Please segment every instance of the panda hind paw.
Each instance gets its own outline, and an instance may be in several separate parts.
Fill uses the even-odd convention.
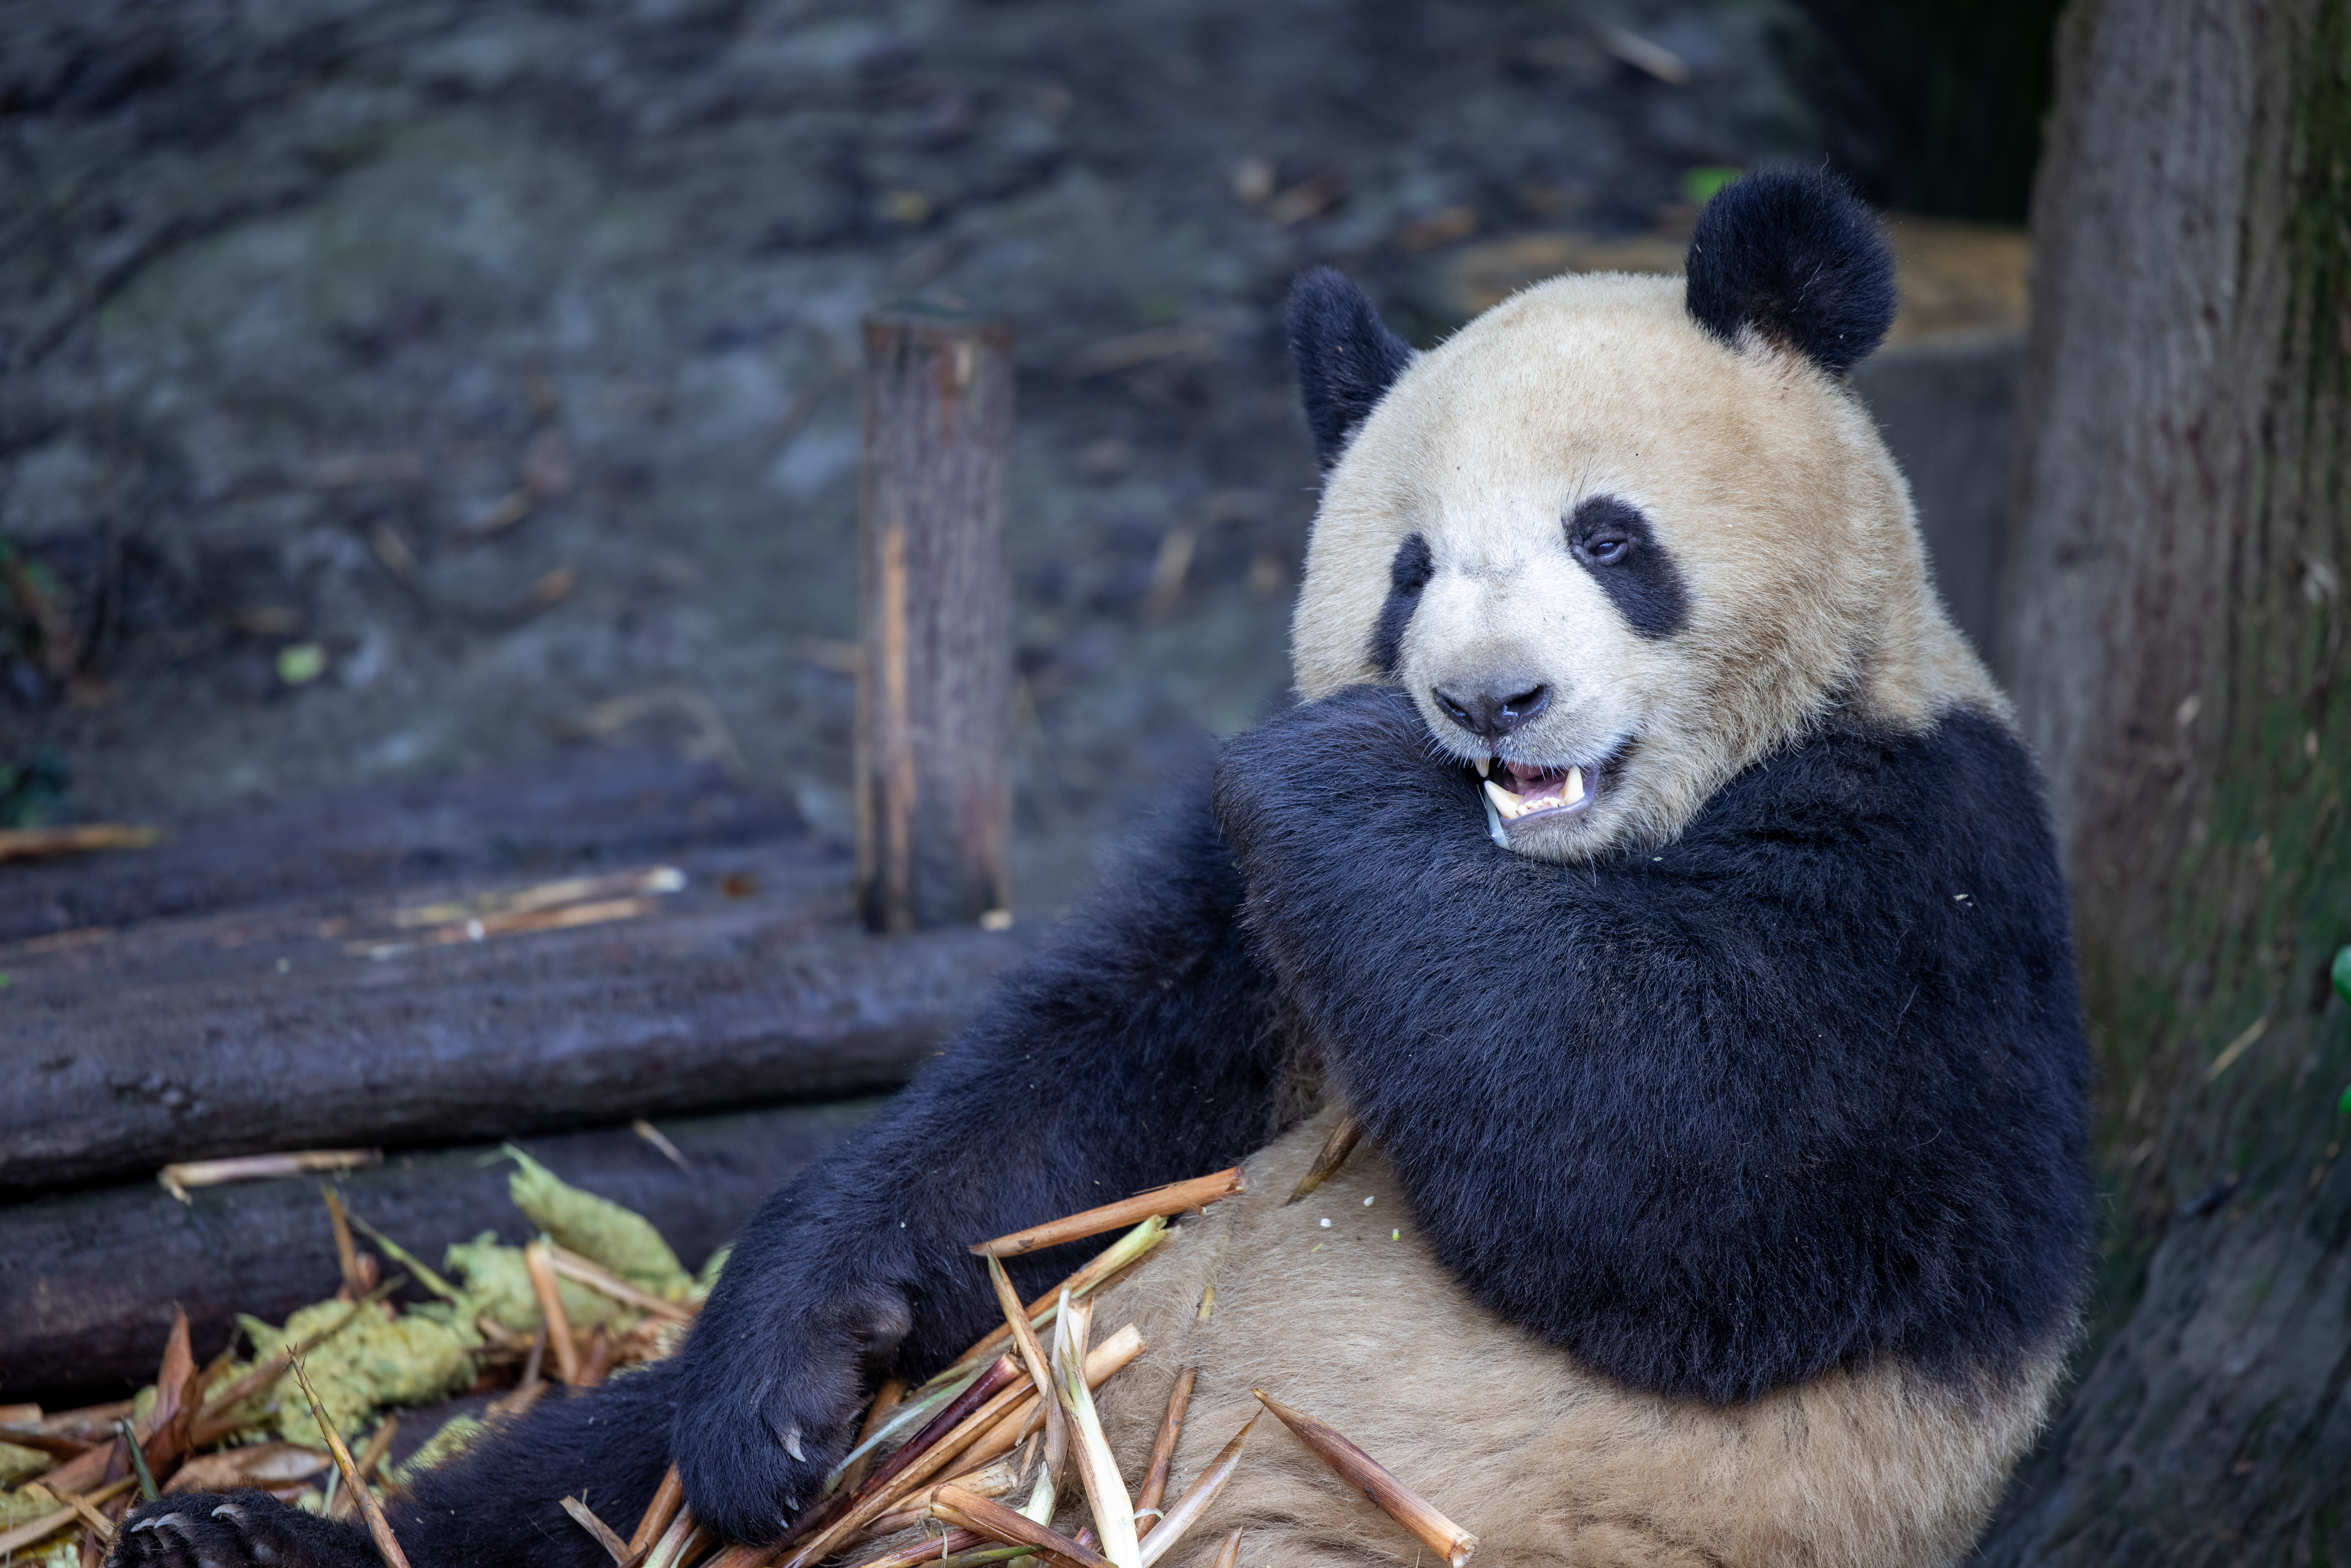
[[[108,1568],[372,1568],[376,1561],[370,1542],[349,1527],[305,1513],[256,1490],[227,1493],[187,1492],[145,1503],[123,1516],[107,1561]]]

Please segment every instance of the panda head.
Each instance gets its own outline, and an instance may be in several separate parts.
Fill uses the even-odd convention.
[[[1954,701],[2002,702],[1932,593],[1905,484],[1844,373],[1880,341],[1894,312],[1892,260],[1870,214],[1842,185],[1821,174],[1766,172],[1732,183],[1701,214],[1683,278],[1606,275],[1562,277],[1517,294],[1424,355],[1390,335],[1358,288],[1327,269],[1300,279],[1287,321],[1307,413],[1327,473],[1292,632],[1295,680],[1307,699],[1363,681],[1392,681],[1411,692],[1437,748],[1486,776],[1491,832],[1510,850],[1555,862],[1670,839],[1728,779],[1840,710],[1907,730]]]

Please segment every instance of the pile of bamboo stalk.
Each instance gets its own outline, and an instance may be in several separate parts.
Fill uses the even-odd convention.
[[[1093,1394],[1146,1348],[1134,1324],[1094,1335],[1095,1299],[1144,1261],[1170,1233],[1170,1218],[1246,1189],[1238,1166],[977,1245],[1006,1320],[946,1369],[914,1388],[892,1379],[875,1394],[854,1446],[829,1479],[827,1493],[778,1545],[722,1544],[692,1516],[674,1467],[626,1538],[577,1497],[561,1500],[565,1511],[623,1568],[810,1568],[831,1561],[863,1568],[974,1568],[1036,1558],[1032,1568],[1154,1568],[1199,1521],[1240,1466],[1254,1415],[1173,1501],[1166,1500],[1171,1465],[1195,1385],[1196,1368],[1176,1375],[1143,1476],[1131,1489],[1107,1444]],[[438,1294],[455,1293],[431,1269],[328,1195],[350,1310],[236,1375],[228,1354],[198,1368],[183,1313],[176,1317],[146,1414],[134,1419],[131,1401],[47,1417],[0,1406],[0,1442],[36,1448],[57,1462],[18,1494],[47,1498],[55,1509],[0,1533],[0,1557],[50,1541],[50,1551],[20,1559],[97,1568],[128,1505],[165,1491],[260,1486],[286,1496],[322,1476],[330,1516],[361,1515],[390,1568],[407,1564],[376,1494],[397,1488],[383,1466],[398,1420],[387,1412],[354,1457],[313,1388],[303,1361],[364,1313],[393,1312],[384,1301],[409,1276],[381,1281],[351,1237],[356,1227]],[[599,1382],[613,1364],[670,1354],[699,1302],[667,1301],[544,1239],[525,1248],[525,1262],[543,1318],[538,1334],[487,1346],[488,1359],[524,1362],[515,1388],[493,1406],[493,1418],[517,1414],[547,1390],[543,1370],[574,1388]],[[1257,1397],[1307,1447],[1453,1568],[1466,1563],[1477,1542],[1339,1433],[1257,1390]],[[244,1436],[255,1402],[290,1371],[309,1405],[328,1451],[281,1441],[208,1449]],[[1001,1259],[1115,1230],[1118,1239],[1050,1291],[1024,1304],[1015,1294]],[[567,1319],[559,1278],[600,1292],[642,1313],[633,1330],[581,1343]],[[1091,1522],[1065,1534],[1055,1519],[1081,1496]],[[1224,1539],[1215,1568],[1234,1568],[1242,1531]],[[1345,1155],[1336,1138],[1316,1165],[1324,1171]]]
[[[344,1447],[333,1416],[315,1394],[305,1361],[333,1351],[343,1336],[398,1323],[404,1313],[388,1300],[413,1278],[444,1302],[471,1304],[465,1292],[343,1204],[332,1186],[321,1189],[337,1246],[340,1310],[271,1347],[256,1341],[251,1365],[237,1365],[235,1343],[207,1365],[193,1359],[188,1317],[177,1309],[150,1396],[47,1414],[34,1405],[0,1405],[0,1446],[45,1466],[0,1499],[0,1561],[96,1566],[110,1545],[121,1514],[142,1496],[253,1487],[317,1507],[331,1517],[366,1516],[372,1530],[382,1525],[377,1493],[396,1493],[401,1484],[388,1460],[400,1417],[383,1409],[355,1458]],[[574,1389],[599,1384],[615,1370],[672,1354],[699,1310],[700,1285],[671,1300],[640,1287],[604,1264],[542,1237],[519,1250],[539,1315],[534,1333],[517,1333],[482,1312],[468,1325],[480,1338],[459,1375],[481,1392],[504,1390],[487,1412],[493,1421],[518,1416],[558,1382]],[[291,1375],[326,1445],[268,1439],[281,1415],[270,1398]],[[617,1303],[611,1322],[579,1333],[567,1311],[559,1280]],[[191,1186],[252,1172],[180,1167],[172,1175]],[[388,1277],[354,1234],[362,1232],[402,1272]],[[341,1169],[352,1162],[312,1157],[308,1168]],[[585,1204],[603,1203],[552,1180],[548,1183]],[[609,1206],[639,1227],[643,1218]]]
[[[575,1499],[564,1506],[626,1568],[809,1568],[832,1559],[868,1568],[979,1568],[1032,1557],[1049,1568],[1152,1568],[1187,1535],[1239,1468],[1253,1416],[1172,1503],[1165,1501],[1173,1455],[1186,1416],[1196,1368],[1176,1375],[1141,1481],[1130,1490],[1106,1441],[1092,1394],[1146,1348],[1133,1323],[1093,1341],[1093,1297],[1144,1260],[1168,1233],[1168,1218],[1244,1189],[1238,1167],[978,1244],[1006,1321],[920,1388],[885,1383],[868,1410],[857,1444],[832,1475],[830,1495],[799,1520],[780,1545],[717,1547],[684,1506],[674,1469],[625,1541]],[[1254,1390],[1259,1400],[1316,1455],[1452,1568],[1464,1568],[1478,1542],[1346,1438],[1322,1422]],[[1016,1295],[999,1260],[1133,1224],[1116,1242],[1051,1291],[1024,1305]],[[1091,1521],[1070,1534],[1054,1528],[1072,1468]],[[1235,1528],[1219,1546],[1214,1568],[1234,1568],[1244,1531]],[[917,1527],[925,1532],[910,1545],[891,1541]]]

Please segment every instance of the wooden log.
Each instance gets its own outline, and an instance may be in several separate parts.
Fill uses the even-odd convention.
[[[0,874],[0,909],[21,911],[18,893],[111,918],[0,946],[9,1016],[0,1063],[0,1199],[70,1184],[150,1176],[172,1161],[307,1147],[431,1145],[895,1087],[977,1004],[1018,950],[1013,938],[965,927],[877,942],[856,923],[847,855],[813,839],[782,803],[672,768],[627,789],[535,779],[469,803],[461,793],[387,813],[298,810],[186,825],[119,870],[93,863],[86,883]],[[545,878],[642,863],[658,854],[676,890],[620,902],[629,918],[419,946],[451,925],[400,925],[405,912],[545,888]]]
[[[1010,329],[1004,323],[919,305],[878,311],[865,319],[864,437],[860,507],[862,663],[856,741],[860,906],[870,929],[892,933],[1008,916],[1011,800],[1008,768],[1013,640],[1008,535],[1014,382]]]
[[[0,1207],[0,1360],[10,1398],[37,1399],[54,1408],[116,1396],[152,1378],[175,1301],[188,1312],[199,1363],[225,1343],[235,1312],[280,1322],[292,1309],[332,1295],[340,1281],[330,1223],[314,1176],[194,1190],[184,1206],[150,1181],[91,1189]],[[768,1195],[861,1124],[878,1102],[865,1101],[665,1121],[661,1127],[689,1161],[684,1172],[626,1126],[525,1140],[525,1146],[563,1178],[645,1215],[692,1267],[726,1241]],[[477,1145],[400,1155],[337,1182],[345,1206],[414,1252],[437,1263],[445,1246],[491,1229],[509,1244],[528,1240],[532,1228],[507,1198],[508,1165],[485,1162],[495,1147]]]
[[[981,996],[1010,956],[1005,939],[974,930],[932,933],[884,945],[861,934],[793,940],[789,925],[723,913],[635,938],[590,931],[535,937],[527,951],[441,948],[376,973],[293,974],[141,988],[109,997],[11,996],[10,1046],[0,1067],[0,1194],[152,1172],[175,1160],[319,1145],[401,1145],[496,1136],[737,1104],[870,1092],[902,1083]]]

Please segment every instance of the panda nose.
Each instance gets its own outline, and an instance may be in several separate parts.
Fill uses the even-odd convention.
[[[1490,743],[1498,742],[1520,727],[1540,716],[1548,706],[1551,693],[1547,685],[1539,683],[1520,689],[1520,682],[1496,683],[1492,688],[1458,695],[1440,687],[1432,693],[1440,709],[1458,725]]]

